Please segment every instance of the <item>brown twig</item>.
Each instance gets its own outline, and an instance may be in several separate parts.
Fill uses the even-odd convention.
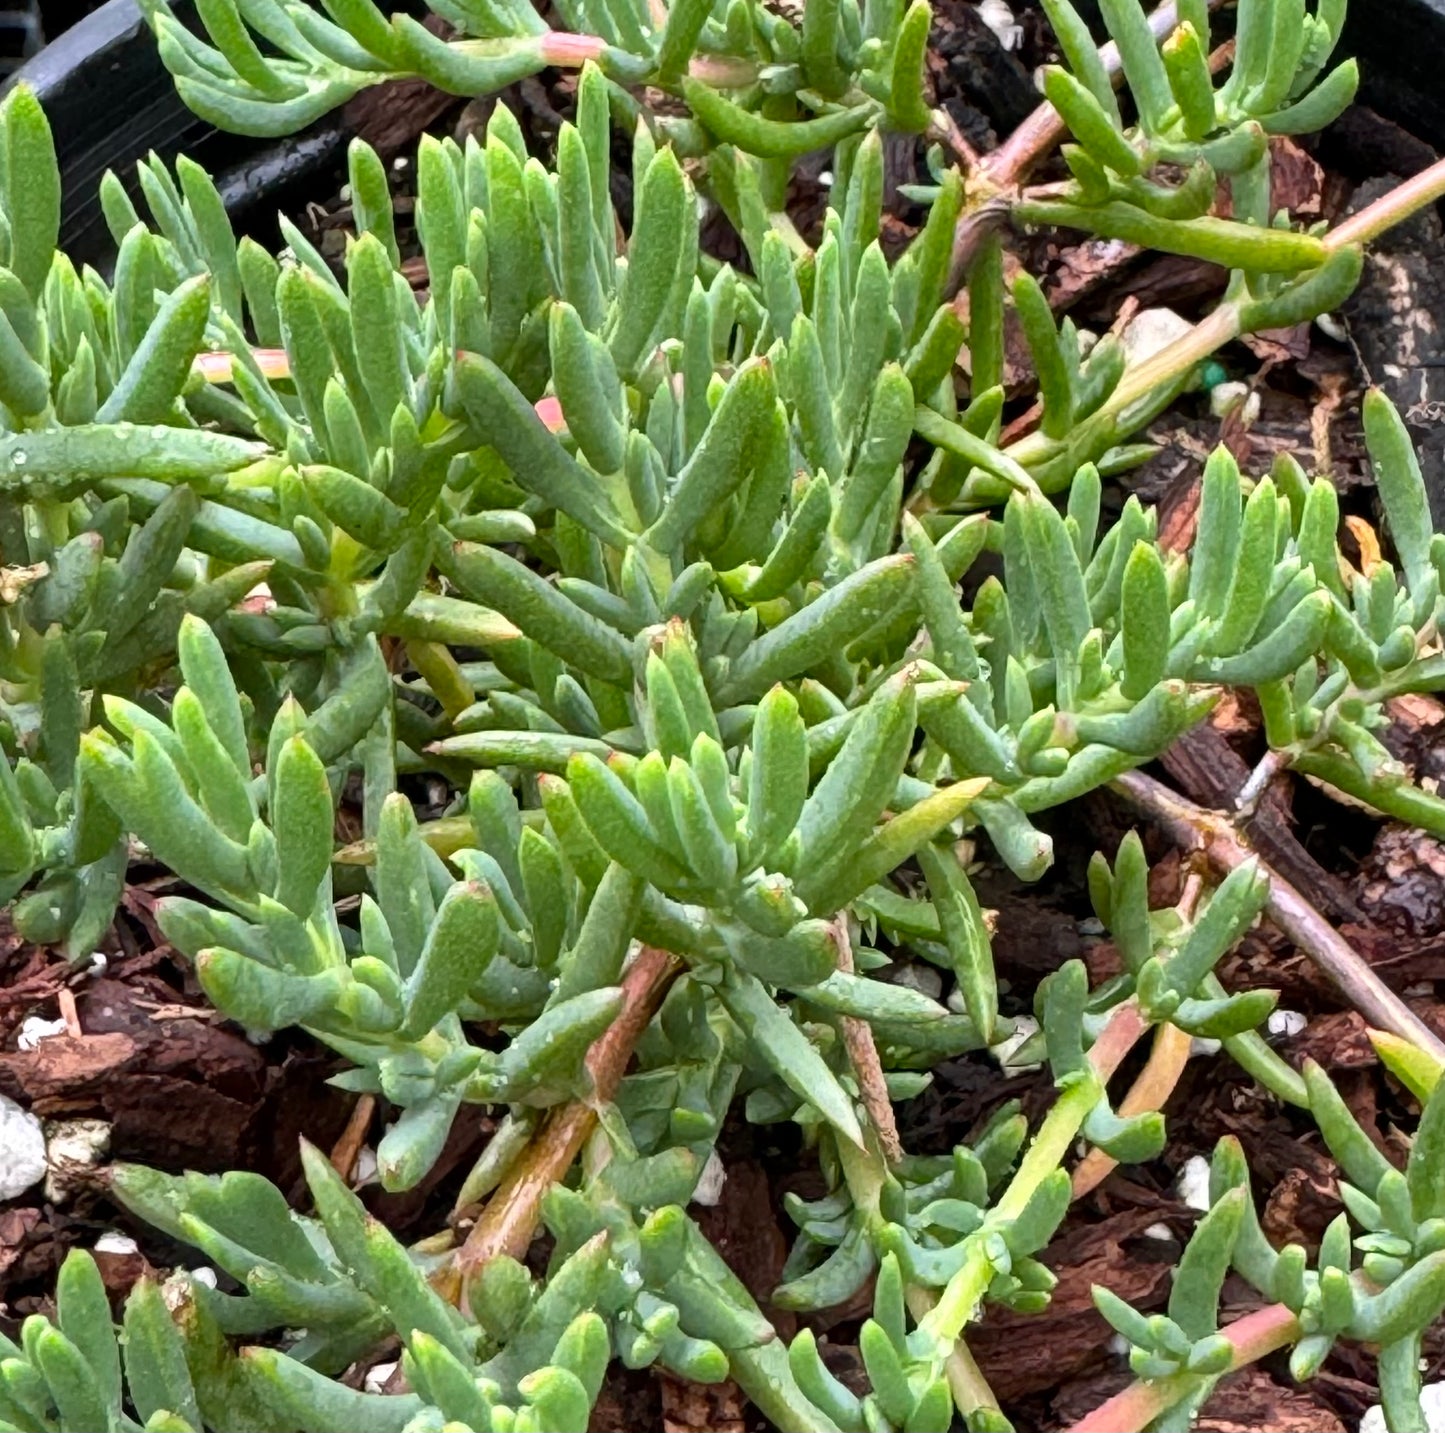
[[[932,112],[929,136],[947,145],[953,151],[966,173],[970,172],[980,163],[981,157],[962,131],[953,117],[946,109],[940,106]]]
[[[80,1022],[75,995],[68,987],[62,987],[56,993],[57,1002],[61,1016],[65,1023],[67,1035],[71,1038],[79,1039],[84,1033]]]
[[[353,1176],[361,1149],[369,1130],[376,1106],[375,1097],[369,1094],[362,1094],[354,1106],[345,1128],[333,1147],[330,1157],[330,1162],[341,1178],[349,1183]]]
[[[499,1255],[523,1258],[539,1222],[541,1201],[551,1187],[564,1178],[596,1124],[598,1106],[612,1099],[638,1041],[683,963],[670,952],[644,946],[622,979],[623,1005],[618,1016],[591,1048],[585,1062],[594,1089],[588,1098],[576,1099],[550,1111],[533,1140],[489,1202],[454,1259],[450,1275],[438,1287],[455,1302],[488,1261]]]
[[[892,1169],[902,1160],[904,1152],[898,1132],[882,1066],[870,1024],[859,1017],[841,1016],[840,1023],[843,1040],[858,1082],[861,1099],[876,1134],[885,1163]],[[839,971],[852,975],[854,966],[846,912],[841,912],[831,924]]]
[[[1268,880],[1269,892],[1265,909],[1271,920],[1332,981],[1348,1001],[1372,1026],[1397,1034],[1445,1063],[1445,1043],[1382,981],[1373,969],[1283,877],[1260,860],[1260,870]],[[1256,855],[1227,816],[1198,807],[1141,772],[1130,772],[1114,780],[1113,787],[1156,820],[1186,849],[1201,850],[1216,868],[1227,873]]]

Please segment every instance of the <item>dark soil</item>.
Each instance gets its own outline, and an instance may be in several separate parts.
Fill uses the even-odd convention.
[[[103,948],[104,973],[75,972],[55,953],[23,944],[0,915],[0,1090],[50,1121],[103,1120],[110,1156],[174,1170],[252,1168],[300,1199],[298,1137],[328,1147],[374,1141],[389,1115],[383,1103],[358,1125],[353,1099],[323,1083],[337,1061],[301,1036],[255,1045],[211,1013],[186,966],[162,940],[149,911],[166,883],[143,870]],[[1079,1418],[1129,1379],[1088,1293],[1101,1280],[1144,1310],[1163,1308],[1178,1251],[1196,1215],[1174,1192],[1178,1170],[1228,1132],[1244,1142],[1266,1231],[1313,1246],[1337,1208],[1335,1170],[1310,1121],[1260,1093],[1223,1055],[1199,1055],[1168,1106],[1170,1146],[1150,1167],[1120,1170],[1077,1205],[1046,1257],[1060,1281],[1050,1308],[1026,1319],[992,1310],[968,1342],[1019,1428],[1055,1428]],[[1280,450],[1333,477],[1352,521],[1378,522],[1356,414],[1363,384],[1378,381],[1406,410],[1441,519],[1445,519],[1445,299],[1439,214],[1430,212],[1376,248],[1344,313],[1345,342],[1312,326],[1256,337],[1219,355],[1228,372],[1260,396],[1257,421],[1213,417],[1204,394],[1187,396],[1151,430],[1158,452],[1106,497],[1114,512],[1130,490],[1161,506],[1161,529],[1179,546],[1189,541],[1204,456],[1223,440],[1250,474],[1263,473]],[[1281,778],[1261,806],[1250,833],[1267,860],[1315,903],[1426,1021],[1445,1033],[1445,845],[1339,805],[1301,779]],[[1096,933],[1083,879],[1090,852],[1114,849],[1135,815],[1101,792],[1052,822],[1057,862],[1043,882],[1024,888],[980,844],[980,900],[999,912],[994,959],[1012,1011],[1027,1011],[1041,976],[1079,954],[1099,976],[1115,968],[1113,948]],[[109,1203],[95,1165],[79,1165],[0,1210],[0,1327],[44,1306],[61,1258],[111,1229],[134,1236],[139,1253],[102,1255],[104,1273],[118,1294],[144,1269],[196,1261]],[[1292,1061],[1311,1055],[1332,1071],[1353,1111],[1387,1155],[1398,1160],[1411,1108],[1377,1061],[1360,1019],[1285,939],[1266,925],[1250,935],[1223,975],[1232,988],[1267,985],[1308,1022],[1279,1046]],[[1193,319],[1221,292],[1224,274],[1208,265],[1055,234],[1016,236],[1015,249],[1043,278],[1057,309],[1099,332],[1138,307],[1168,306]],[[1051,58],[1049,32],[1035,9],[1021,10],[1022,49],[1009,53],[962,0],[942,0],[929,66],[939,99],[975,148],[991,148],[1034,105],[1033,68]],[[816,1166],[787,1132],[736,1125],[722,1142],[727,1184],[703,1225],[741,1277],[764,1302],[787,1253],[784,1191],[818,1192]],[[1276,140],[1276,179],[1297,218],[1330,220],[1436,158],[1428,145],[1358,106],[1313,147]],[[1330,1433],[1353,1427],[1375,1393],[1369,1354],[1345,1348],[1308,1387],[1296,1388],[1279,1360],[1254,1367],[1222,1383],[1199,1427]],[[409,156],[422,129],[460,134],[484,126],[492,101],[463,104],[418,84],[371,90],[344,117],[393,163],[399,235],[417,289],[427,280],[412,230]],[[1051,1098],[1044,1074],[1001,1077],[990,1061],[968,1056],[939,1066],[932,1087],[899,1112],[906,1145],[937,1152],[969,1137],[999,1103],[1015,1097],[1035,1116]],[[739,1430],[766,1426],[732,1387],[692,1388],[660,1375],[614,1370],[592,1420],[595,1430]],[[1257,711],[1230,702],[1166,756],[1156,774],[1204,805],[1228,806],[1263,749]],[[427,1184],[403,1197],[365,1191],[374,1208],[403,1240],[442,1228],[461,1178],[491,1131],[486,1120],[463,1121]],[[1396,704],[1386,741],[1422,777],[1445,777],[1445,704],[1417,696]],[[529,81],[505,94],[537,150],[548,151],[572,97],[566,76]],[[896,185],[927,180],[923,146],[907,140],[890,152],[891,238],[901,242],[922,218]],[[338,177],[332,194],[293,217],[338,262],[350,220]],[[865,1304],[813,1317],[843,1378],[858,1368],[854,1338]],[[1160,905],[1178,896],[1185,863],[1156,833],[1145,831]],[[800,229],[815,228],[824,202],[816,171],[805,168],[793,193]],[[21,1050],[19,1033],[26,1017],[67,1018],[68,1031]],[[1015,345],[1013,418],[1027,423],[1031,379]],[[1236,1281],[1225,1288],[1230,1313],[1246,1312],[1258,1297]],[[626,154],[619,142],[618,207],[629,210]],[[1426,1342],[1432,1373],[1445,1361],[1445,1337]],[[741,263],[735,240],[715,232],[717,253]]]

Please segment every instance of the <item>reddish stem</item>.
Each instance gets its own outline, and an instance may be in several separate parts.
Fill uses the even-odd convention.
[[[595,1126],[597,1106],[613,1099],[637,1042],[683,964],[670,952],[644,946],[622,979],[623,1007],[616,1020],[591,1047],[585,1063],[594,1088],[590,1098],[573,1100],[550,1111],[533,1141],[486,1206],[456,1257],[442,1291],[458,1302],[467,1285],[493,1257],[504,1254],[520,1260],[524,1256],[539,1222],[541,1201],[551,1187],[564,1178]]]
[[[1115,1007],[1098,1038],[1089,1049],[1089,1059],[1101,1081],[1107,1082],[1133,1047],[1149,1028],[1149,1024],[1141,1014],[1136,1004],[1131,1002]]]
[[[1325,236],[1326,247],[1332,250],[1371,240],[1427,205],[1445,196],[1445,159],[1442,159],[1390,191],[1358,213],[1346,219]]]
[[[1198,1376],[1185,1374],[1159,1380],[1138,1380],[1071,1426],[1065,1433],[1140,1433],[1151,1421],[1198,1386]],[[1231,1371],[1245,1366],[1297,1340],[1301,1332],[1294,1314],[1283,1304],[1264,1307],[1232,1323],[1220,1332],[1235,1347]]]
[[[1051,104],[1042,103],[1013,131],[1004,144],[984,157],[980,167],[981,175],[996,187],[1005,188],[1018,184],[1030,168],[1059,143],[1067,133],[1066,125]],[[1149,18],[1150,28],[1157,41],[1162,41],[1177,27],[1176,6],[1170,1],[1154,11]],[[1112,41],[1100,48],[1100,57],[1110,77],[1117,82],[1122,75],[1122,67],[1117,47]]]
[[[540,52],[547,63],[563,68],[579,68],[589,60],[597,61],[607,48],[606,42],[598,36],[555,31],[541,37]]]

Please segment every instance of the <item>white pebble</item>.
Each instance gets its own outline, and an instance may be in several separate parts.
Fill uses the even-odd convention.
[[[353,1183],[355,1187],[361,1187],[370,1183],[376,1179],[378,1171],[378,1164],[375,1150],[369,1145],[363,1145],[358,1153],[355,1167]]]
[[[1181,1201],[1190,1207],[1205,1213],[1210,1208],[1209,1187],[1210,1166],[1207,1160],[1197,1155],[1189,1158],[1181,1169],[1176,1184],[1176,1190]]]
[[[1038,1062],[1015,1064],[1012,1057],[1039,1029],[1038,1022],[1029,1016],[1020,1016],[1016,1019],[1013,1033],[989,1049],[1003,1070],[1016,1073],[1026,1072],[1042,1068]]]
[[[1267,1017],[1267,1029],[1269,1034],[1289,1038],[1301,1033],[1307,1026],[1307,1017],[1300,1012],[1284,1009],[1276,1009]]]
[[[1143,1230],[1143,1236],[1161,1242],[1174,1242],[1175,1236],[1169,1226],[1163,1223],[1154,1223]]]
[[[1196,1036],[1191,1038],[1189,1052],[1189,1058],[1202,1057],[1210,1057],[1218,1053],[1222,1046],[1222,1042],[1217,1039]]]
[[[107,1231],[98,1238],[94,1246],[94,1252],[120,1256],[134,1255],[140,1251],[135,1240],[116,1231]]]
[[[34,1050],[43,1040],[65,1034],[67,1030],[67,1022],[62,1018],[48,1020],[38,1016],[30,1016],[23,1021],[17,1040],[18,1051],[25,1052]]]
[[[397,1362],[388,1362],[378,1363],[368,1370],[364,1378],[364,1391],[375,1394],[382,1394],[386,1384],[396,1370]]]
[[[930,999],[937,1000],[942,992],[942,975],[937,969],[920,963],[904,965],[898,969],[894,977],[894,982],[898,985],[910,988]]]
[[[1192,329],[1192,324],[1172,310],[1160,307],[1141,311],[1126,325],[1121,335],[1121,342],[1125,352],[1127,364],[1131,366],[1141,364],[1169,347]]]
[[[201,1266],[189,1271],[190,1277],[193,1282],[214,1290],[218,1285],[218,1276],[215,1270],[207,1266]]]
[[[1429,1433],[1445,1433],[1445,1381],[1424,1385],[1421,1391],[1420,1400],[1421,1410]],[[1383,1410],[1378,1404],[1366,1409],[1359,1423],[1359,1433],[1386,1433],[1387,1428]]]
[[[14,1199],[41,1181],[46,1174],[46,1144],[40,1120],[7,1097],[0,1094],[0,1201]]]
[[[1211,415],[1221,420],[1238,409],[1240,422],[1247,429],[1258,419],[1261,407],[1261,395],[1242,382],[1232,381],[1216,385],[1210,392],[1209,399]]]
[[[726,1170],[715,1150],[711,1150],[692,1197],[692,1202],[705,1207],[714,1207],[718,1202],[726,1180]]]
[[[1333,313],[1325,313],[1317,316],[1315,322],[1322,332],[1335,341],[1341,343],[1346,343],[1348,339],[1347,332],[1342,322]]]
[[[68,1198],[75,1183],[77,1172],[90,1169],[104,1158],[109,1148],[111,1126],[98,1118],[50,1122],[45,1128],[47,1143],[47,1174],[45,1186],[46,1198],[61,1204]]]
[[[980,18],[996,36],[1005,52],[1019,48],[1024,36],[1023,26],[1016,22],[1013,11],[1005,0],[982,0],[975,8]]]

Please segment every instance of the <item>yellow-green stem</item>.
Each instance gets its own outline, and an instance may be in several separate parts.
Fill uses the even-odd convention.
[[[1115,1008],[1090,1051],[1089,1065],[1066,1086],[1045,1118],[1005,1192],[990,1215],[989,1224],[1013,1220],[1021,1214],[1043,1181],[1061,1166],[1087,1115],[1098,1101],[1106,1081],[1149,1027],[1133,999]],[[975,1234],[969,1255],[922,1324],[941,1346],[952,1347],[973,1317],[994,1273],[983,1238]]]
[[[966,1418],[982,1409],[999,1410],[998,1401],[962,1336],[960,1336],[944,1361],[944,1371],[956,1408]],[[916,1322],[921,1325],[938,1301],[930,1290],[910,1285],[905,1292],[908,1307]]]

